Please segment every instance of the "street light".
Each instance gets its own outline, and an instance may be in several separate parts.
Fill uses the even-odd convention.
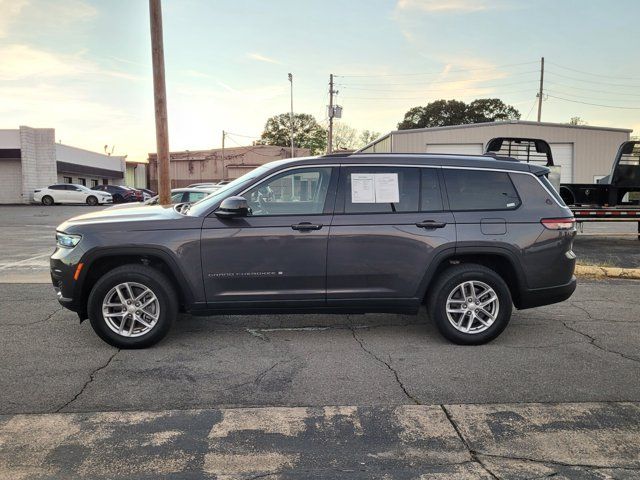
[[[294,129],[293,118],[294,120],[293,113],[293,78],[292,73],[288,73],[288,79],[290,83],[290,100],[291,104],[290,111],[290,116],[291,138],[291,158],[295,157],[294,156]]]

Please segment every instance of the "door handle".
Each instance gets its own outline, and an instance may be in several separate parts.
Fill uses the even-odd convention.
[[[301,231],[320,230],[323,226],[323,224],[313,224],[309,222],[302,222],[298,224],[290,225],[293,230]]]
[[[431,220],[427,220],[425,221],[419,222],[415,224],[416,226],[420,228],[431,229],[444,228],[447,224],[444,222],[438,222]]]

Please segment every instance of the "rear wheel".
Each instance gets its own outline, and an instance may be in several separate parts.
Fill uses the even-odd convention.
[[[456,344],[475,345],[486,343],[496,338],[506,327],[510,319],[512,310],[512,301],[509,289],[503,279],[494,271],[481,265],[473,264],[462,264],[450,268],[441,274],[431,289],[428,301],[428,310],[430,316],[443,336]]]
[[[98,203],[98,199],[94,196],[90,196],[86,199],[86,203],[91,206],[96,206]]]
[[[50,206],[54,204],[54,200],[51,196],[47,195],[45,195],[42,199],[41,201],[43,205],[48,206]]]
[[[160,341],[168,332],[177,314],[178,303],[175,290],[167,277],[160,272],[150,267],[139,265],[124,265],[108,272],[93,287],[88,300],[88,311],[91,324],[95,332],[106,342],[116,347],[128,349],[149,347]]]

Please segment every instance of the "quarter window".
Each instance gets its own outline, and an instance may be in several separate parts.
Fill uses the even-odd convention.
[[[397,167],[366,167],[348,167],[343,169],[342,181],[344,194],[344,213],[376,213],[415,212],[419,211],[420,179],[420,173],[418,168]]]
[[[244,195],[251,209],[253,216],[280,215],[296,215],[319,214],[323,213],[332,171],[332,167],[318,167],[288,171],[270,178],[247,191]]]
[[[478,210],[507,210],[516,209],[521,202],[508,174],[504,172],[477,170],[465,170],[443,169],[450,206],[453,211]]]

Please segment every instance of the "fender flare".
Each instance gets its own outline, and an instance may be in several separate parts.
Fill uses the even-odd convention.
[[[176,285],[184,301],[185,305],[190,305],[194,303],[194,295],[190,287],[186,277],[171,251],[164,247],[154,245],[152,246],[129,246],[107,247],[97,247],[90,250],[85,253],[80,260],[84,265],[74,289],[74,298],[81,298],[82,291],[84,288],[86,277],[91,270],[91,266],[97,261],[107,257],[130,256],[132,255],[142,257],[147,256],[159,258],[169,269],[176,281]]]

